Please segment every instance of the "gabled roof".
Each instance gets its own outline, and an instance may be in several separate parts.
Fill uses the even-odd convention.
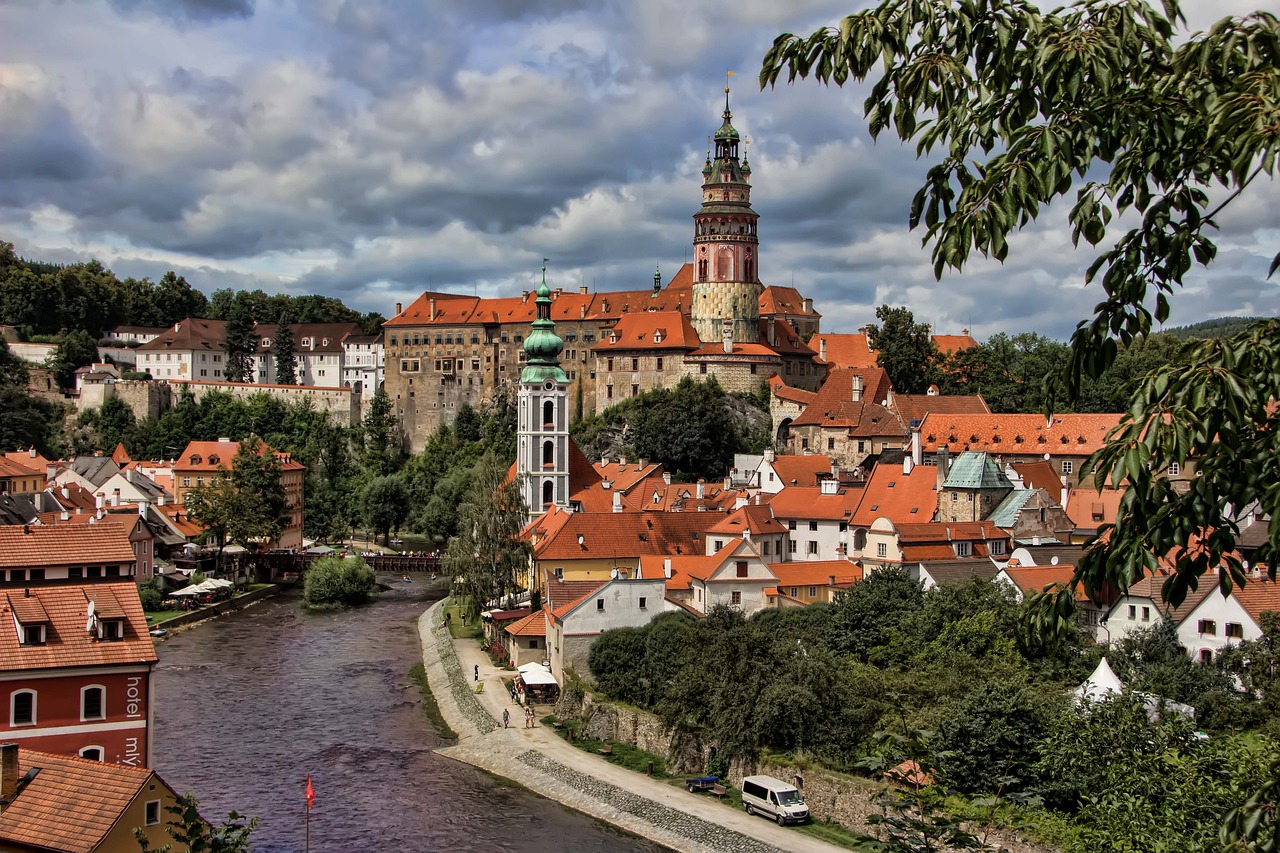
[[[788,485],[772,497],[769,504],[775,517],[786,520],[827,520],[851,522],[862,497],[862,489],[850,487],[839,487],[834,494],[822,494],[821,487],[792,486]]]
[[[1062,489],[1062,482],[1051,464],[1043,459],[1032,462],[1014,462],[1009,465],[1028,488],[1042,489],[1058,500]]]
[[[173,470],[183,472],[217,472],[221,467],[229,471],[233,466],[233,460],[240,447],[241,441],[191,441],[172,465]],[[281,471],[304,470],[305,466],[298,462],[288,453],[275,450],[264,442],[260,442],[259,454],[264,456],[268,453],[273,453],[280,462]]]
[[[1123,491],[1108,487],[1101,491],[1078,486],[1070,491],[1065,509],[1077,530],[1097,530],[1102,524],[1115,522]]]
[[[574,599],[556,607],[551,612],[552,621],[561,621],[565,615],[585,601],[595,596],[602,591],[609,582],[605,582],[596,584],[595,588],[581,595]]]
[[[0,454],[1,457],[9,461],[14,462],[41,473],[46,473],[51,462],[32,448],[27,451],[12,451]]]
[[[1257,625],[1261,627],[1261,617],[1264,612],[1280,612],[1280,585],[1263,576],[1249,579],[1244,587],[1237,587],[1232,590],[1231,594]]]
[[[347,336],[360,333],[360,326],[352,321],[343,323],[309,323],[291,324],[295,356],[314,353],[331,354],[344,352],[344,340]],[[258,355],[274,354],[278,340],[278,324],[257,324],[253,331],[256,338],[254,352]],[[303,340],[309,340],[311,345],[303,346]]]
[[[835,367],[842,368],[871,368],[877,366],[877,353],[871,349],[866,335],[862,333],[852,334],[838,334],[827,333],[814,335],[810,340],[810,347],[821,354],[824,341],[827,362]]]
[[[922,421],[928,413],[973,414],[990,414],[990,410],[981,395],[900,394],[894,394],[891,405],[905,422]]]
[[[37,471],[32,467],[17,461],[26,457],[18,456],[14,458],[0,457],[0,478],[29,477],[44,476],[44,469]]]
[[[72,461],[70,467],[72,471],[95,486],[99,486],[122,469],[109,457],[99,456],[79,456]]]
[[[704,552],[703,534],[723,518],[721,514],[710,512],[645,512],[625,511],[616,513],[599,513],[591,512],[571,513],[562,525],[534,546],[534,557],[540,561],[592,559],[633,559],[646,555],[675,555]]]
[[[1119,423],[1120,414],[1058,414],[1050,421],[1040,414],[1004,414],[982,415],[930,413],[924,419],[920,429],[923,450],[932,454],[945,447],[954,453],[966,450],[983,450],[997,454],[1018,454],[1089,455],[1101,448],[1108,432]]]
[[[149,663],[157,660],[135,583],[96,583],[87,584],[62,584],[25,588],[11,588],[0,592],[0,669],[19,671],[67,667]],[[20,615],[37,603],[47,615],[49,622],[44,646],[21,646],[13,618],[3,618],[3,609]],[[87,633],[88,605],[91,600],[108,613],[124,617],[123,639],[118,641],[101,641]],[[85,527],[71,527],[72,532],[85,532]]]
[[[154,339],[139,346],[136,350],[145,352],[164,351],[194,351],[213,352],[222,350],[226,335],[226,325],[225,321],[196,318],[186,318],[167,328]]]
[[[706,532],[713,534],[722,534],[732,536],[740,536],[744,531],[754,535],[781,534],[788,528],[775,519],[770,504],[747,504],[730,513]]]
[[[875,401],[887,399],[890,387],[885,372],[877,367],[856,371],[845,369],[832,370],[815,398],[793,422],[793,427],[816,426],[827,428],[847,429],[850,435],[873,436],[907,436],[907,428],[895,414]],[[853,400],[852,384],[855,374],[863,378],[863,390],[858,401]]]
[[[622,316],[612,328],[592,349],[598,352],[607,353],[617,351],[686,351],[698,349],[702,343],[687,316],[681,312],[666,311],[629,314]]]
[[[21,790],[0,816],[0,842],[26,848],[83,853],[96,850],[124,815],[126,810],[151,782],[155,772],[146,769],[19,748],[18,753],[18,772],[20,776],[35,768],[40,770]],[[158,783],[168,789],[162,779]]]
[[[505,627],[504,632],[513,636],[546,636],[546,612],[543,608]]]
[[[988,520],[999,527],[1006,529],[1014,527],[1023,508],[1038,492],[1033,489],[1015,489],[1008,494],[997,508],[988,516]]]
[[[863,576],[862,568],[856,564],[846,560],[828,560],[826,561],[797,561],[770,563],[769,567],[777,577],[779,586],[831,586],[833,576],[835,587],[843,587],[861,580]]]
[[[546,606],[553,611],[593,593],[604,585],[605,581],[595,580],[558,580],[553,576],[549,576],[545,585],[546,593]]]
[[[1180,624],[1204,599],[1218,590],[1217,579],[1210,574],[1200,578],[1198,588],[1194,590],[1189,589],[1183,602],[1176,608],[1170,606],[1162,599],[1162,588],[1168,576],[1162,573],[1143,578],[1130,586],[1126,596],[1150,599],[1155,607],[1173,621],[1175,625]],[[1112,609],[1123,606],[1123,596]]]
[[[128,528],[120,524],[102,521],[91,525],[30,525],[25,528],[17,525],[0,526],[0,570],[14,568],[36,568],[68,565],[133,563],[135,558],[128,536]]]
[[[811,486],[817,485],[819,478],[832,476],[832,463],[830,457],[825,455],[777,455],[771,464],[782,483],[786,485]]]
[[[862,495],[852,522],[855,526],[868,527],[878,518],[883,517],[897,524],[915,521],[922,522],[931,520],[937,508],[937,470],[931,466],[915,466],[910,474],[904,474],[900,466],[886,465],[876,465],[862,491]]]
[[[1000,570],[988,560],[953,560],[929,561],[921,566],[937,584],[946,586],[963,584],[975,577],[985,580],[992,580]]]
[[[952,461],[944,482],[944,489],[991,489],[1012,488],[1012,484],[1004,474],[993,458],[985,452],[973,451],[966,451]]]
[[[775,373],[767,380],[772,393],[779,399],[796,403],[802,406],[807,406],[817,397],[816,392],[809,391],[786,384],[780,376]]]
[[[635,484],[649,478],[661,477],[664,469],[662,464],[646,460],[636,461],[628,460],[625,464],[621,459],[610,461],[603,460],[593,466],[600,481],[608,481],[613,489],[629,493]]]
[[[978,343],[966,330],[966,334],[956,335],[932,335],[932,341],[941,353],[945,354],[977,347]]]
[[[1003,571],[1024,594],[1036,594],[1050,586],[1066,586],[1072,578],[1075,566],[1060,564],[1047,566],[1008,566]]]
[[[762,315],[780,315],[814,317],[823,316],[813,309],[812,303],[806,311],[805,300],[794,287],[780,286],[768,286],[762,292],[759,299],[759,310]]]

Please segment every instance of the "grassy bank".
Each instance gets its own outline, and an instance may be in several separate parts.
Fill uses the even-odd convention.
[[[428,718],[441,738],[455,740],[459,737],[448,725],[431,690],[422,664],[415,664],[409,672],[409,677],[418,685],[422,698],[422,707],[424,715]]]
[[[468,599],[461,599],[453,598],[445,609],[445,616],[451,635],[454,639],[480,639],[483,635],[482,627],[477,620],[464,625],[463,620],[465,612],[464,608],[468,605]]]

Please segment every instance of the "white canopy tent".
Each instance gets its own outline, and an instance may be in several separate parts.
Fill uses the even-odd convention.
[[[549,671],[546,666],[539,662],[530,662],[518,667],[518,671],[523,675],[527,673],[536,671],[547,672]]]
[[[541,668],[521,673],[521,677],[525,684],[529,686],[550,686],[558,684],[552,675],[544,669]]]
[[[1104,656],[1089,678],[1073,691],[1077,704],[1099,701],[1110,695],[1119,695],[1124,693],[1124,685],[1115,674]]]

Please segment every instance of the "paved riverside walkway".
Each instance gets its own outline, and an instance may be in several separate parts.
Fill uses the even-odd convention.
[[[694,853],[830,853],[843,849],[719,803],[710,794],[691,794],[684,789],[618,766],[567,743],[553,730],[542,727],[524,729],[523,710],[512,704],[501,679],[514,673],[495,667],[474,640],[453,640],[442,624],[445,602],[437,603],[420,618],[419,625],[426,676],[444,718],[459,736],[458,744],[437,750],[441,754],[508,778],[539,794],[672,849]],[[479,664],[483,693],[474,693],[474,667]],[[502,709],[511,710],[511,728],[501,728]]]

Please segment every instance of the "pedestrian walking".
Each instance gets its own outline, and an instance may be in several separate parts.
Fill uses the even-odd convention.
[[[474,667],[474,680],[478,683],[479,671],[479,666],[477,663]]]
[[[509,727],[509,712],[506,708],[503,711],[503,725],[504,729]]]

